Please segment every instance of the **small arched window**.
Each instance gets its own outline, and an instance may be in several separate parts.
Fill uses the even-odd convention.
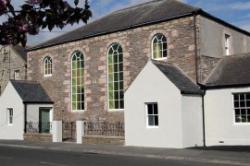
[[[76,51],[72,54],[71,65],[71,105],[72,111],[84,111],[84,93],[85,95],[84,86],[84,56],[80,51]]]
[[[153,37],[152,42],[152,59],[158,60],[165,59],[166,59],[168,55],[168,51],[167,38],[162,34],[157,34]]]
[[[44,76],[51,76],[52,74],[52,58],[50,56],[46,56],[48,57],[45,57],[43,62],[44,64]]]
[[[124,108],[124,89],[123,70],[123,51],[121,45],[117,43],[115,43],[111,45],[108,51],[108,83],[109,109],[110,111],[119,110],[123,110]]]

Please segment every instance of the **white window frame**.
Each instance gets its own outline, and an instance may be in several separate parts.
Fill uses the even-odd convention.
[[[234,110],[233,116],[234,114],[233,119],[234,119],[233,121],[235,125],[250,125],[250,121],[247,122],[247,118],[248,114],[250,117],[250,105],[248,107],[247,102],[248,100],[250,104],[250,101],[250,100],[246,99],[246,94],[249,94],[250,96],[250,92],[238,92],[236,93],[232,93],[233,105],[233,112]],[[240,110],[240,116],[241,114],[241,109],[243,109],[247,112],[245,113],[246,115],[246,122],[243,122],[242,120],[239,122],[236,121],[236,110]],[[240,104],[241,104],[240,101],[241,103],[240,95],[244,95],[244,102],[245,106],[241,107]],[[236,103],[235,96],[235,95],[239,95],[238,97],[240,98],[237,100],[239,105],[237,106],[235,106],[235,101]]]
[[[116,72],[117,73],[123,73],[123,78],[119,80],[120,83],[121,81],[123,85],[123,89],[120,89],[120,84],[119,87],[119,95],[121,91],[123,93],[123,97],[122,100],[119,96],[118,101],[120,101],[118,102],[123,101],[123,108],[110,108],[110,98],[109,91],[110,93],[109,84],[110,82],[109,81],[110,77],[109,79],[109,55],[110,49],[113,49],[114,53],[116,51],[113,48],[113,46],[118,45],[118,49],[120,46],[122,50],[122,52],[120,56],[122,56],[122,64],[124,69],[123,49],[122,46],[118,43],[113,43],[113,45],[112,43],[108,49],[107,56],[107,88],[108,104],[108,111],[111,112],[117,112],[121,111],[120,112],[124,111],[124,72],[123,68],[122,71]],[[114,62],[114,58],[112,54],[112,59],[113,59],[112,61]],[[113,87],[115,82],[114,80],[112,81],[113,85]],[[116,73],[114,72],[113,72],[113,74]],[[112,95],[115,96],[115,94]],[[120,102],[119,105],[120,107]],[[114,75],[112,76],[114,77]],[[115,97],[114,98],[115,100]]]
[[[14,80],[19,80],[20,79],[20,70],[14,70]],[[17,75],[17,73],[19,74]],[[18,76],[18,77],[17,77]]]
[[[13,126],[13,121],[14,123],[13,119],[14,120],[13,116],[14,118],[14,113],[13,108],[7,108],[7,114],[8,124],[9,126]]]
[[[169,53],[168,46],[168,39],[165,35],[161,33],[156,33],[158,34],[155,34],[151,41],[151,58],[154,60],[167,60],[168,58]],[[164,50],[161,50],[162,54],[161,52],[161,58],[154,58],[154,40],[159,37],[160,35],[162,39],[164,36],[166,39],[166,43],[165,43],[167,46],[166,50],[165,50],[167,54],[165,58],[164,55]],[[164,43],[162,40],[161,42],[162,46]],[[162,47],[163,49],[163,46]]]
[[[225,55],[228,56],[232,53],[230,52],[231,50],[231,36],[228,34],[224,34],[224,38],[225,46],[224,44],[225,49],[224,47],[225,53]]]
[[[83,77],[83,83],[82,83],[84,87],[84,90],[85,88],[85,57],[83,52],[79,50],[75,50],[72,54],[71,59],[71,103],[70,101],[71,105],[71,111],[74,113],[80,112],[84,112],[85,110],[86,105],[85,103],[86,99],[85,95],[85,89],[84,92],[83,91],[84,98],[83,102],[84,106],[84,109],[73,109],[73,92],[72,90],[73,86],[72,82],[73,78],[73,67],[72,65],[73,57],[77,55],[75,54],[78,53],[82,54],[83,58],[84,67],[83,70],[84,70]],[[76,101],[77,102],[78,102],[77,98]]]
[[[51,57],[50,56],[46,56],[43,61],[44,71],[44,77],[51,77],[53,73],[53,61]]]
[[[159,128],[159,124],[160,126],[159,121],[160,121],[159,118],[159,106],[157,102],[146,102],[145,105],[146,119],[146,127],[150,129],[155,128]],[[157,116],[158,118],[158,125],[149,125],[149,116],[154,116],[152,117]],[[153,114],[149,115],[148,108],[149,105],[155,105],[156,103],[157,107],[157,115],[156,113],[155,115],[153,110]]]

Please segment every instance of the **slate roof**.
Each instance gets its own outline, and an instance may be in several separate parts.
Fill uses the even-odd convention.
[[[14,87],[22,99],[24,103],[53,103],[49,96],[48,96],[46,92],[39,83],[28,81],[23,81],[11,80],[11,82]]]
[[[170,64],[156,61],[152,60],[153,64],[177,87],[181,92],[183,94],[203,94],[203,92],[198,85],[197,85],[188,78],[181,70],[174,66]]]
[[[114,12],[104,17],[90,23],[82,27],[53,39],[37,45],[28,49],[30,51],[39,49],[70,42],[88,38],[107,34],[125,30],[138,27],[157,23],[179,18],[181,17],[188,16],[196,14],[200,14],[236,30],[240,32],[250,36],[250,33],[226,22],[218,18],[213,16],[199,8],[191,6],[176,0],[154,0],[149,2],[148,2],[120,10]]]
[[[222,59],[218,64],[209,77],[205,82],[205,87],[209,88],[218,87],[222,87],[235,86],[239,86],[250,85],[250,53],[246,53],[248,54],[242,54],[238,55],[228,56]]]
[[[92,22],[78,29],[58,37],[36,46],[30,49],[31,50],[69,42],[86,38],[114,32],[128,29],[144,25],[167,20],[180,17],[191,14],[196,11],[200,10],[200,9],[185,4],[175,0],[156,0],[141,4],[131,7],[116,11],[98,20]]]

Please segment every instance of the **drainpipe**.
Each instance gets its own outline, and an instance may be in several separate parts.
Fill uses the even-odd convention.
[[[196,77],[196,83],[199,83],[199,76],[198,72],[199,68],[198,59],[199,61],[198,56],[198,44],[197,35],[198,37],[197,32],[197,13],[194,13],[194,36],[195,50],[195,67],[196,73],[195,71]]]
[[[205,96],[205,92],[206,93],[204,89],[204,94],[202,96],[202,120],[203,134],[203,146],[206,147],[206,131],[205,116],[205,98],[204,100]]]
[[[27,131],[27,124],[26,126],[27,120],[27,105],[28,104],[24,103],[24,133],[28,132]]]
[[[11,56],[10,47],[9,48],[8,53],[9,63],[9,67],[8,65],[9,71],[9,81],[11,78],[11,58],[10,60]]]
[[[197,31],[197,14],[200,12],[198,11],[193,13],[194,15],[194,32],[195,48],[195,62],[196,78],[196,82],[201,88],[204,92],[202,95],[202,120],[203,136],[203,146],[206,147],[206,132],[205,115],[205,98],[204,100],[206,92],[204,85],[203,86],[200,82],[199,73],[200,73],[199,68],[199,64],[198,60],[199,62],[198,45],[198,41],[197,36],[198,38]]]

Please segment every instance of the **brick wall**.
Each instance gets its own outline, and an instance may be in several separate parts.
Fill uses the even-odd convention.
[[[28,55],[28,80],[36,80],[40,82],[54,101],[54,119],[57,120],[63,119],[67,121],[74,121],[80,119],[86,119],[91,121],[106,120],[112,122],[123,121],[123,112],[109,112],[107,103],[108,99],[107,94],[107,52],[110,45],[115,42],[120,43],[123,48],[124,54],[124,83],[125,89],[127,89],[151,56],[151,40],[156,33],[162,33],[166,35],[168,40],[169,55],[167,61],[176,65],[184,71],[192,80],[196,80],[195,61],[194,22],[193,17],[186,17],[180,19],[154,25],[147,26],[97,37],[87,39],[51,47],[30,52]],[[71,105],[70,90],[71,86],[70,82],[71,72],[71,56],[74,50],[79,50],[83,52],[85,56],[85,112],[80,112],[76,113],[71,111]],[[53,77],[43,77],[43,58],[48,55],[52,56],[53,62]]]

